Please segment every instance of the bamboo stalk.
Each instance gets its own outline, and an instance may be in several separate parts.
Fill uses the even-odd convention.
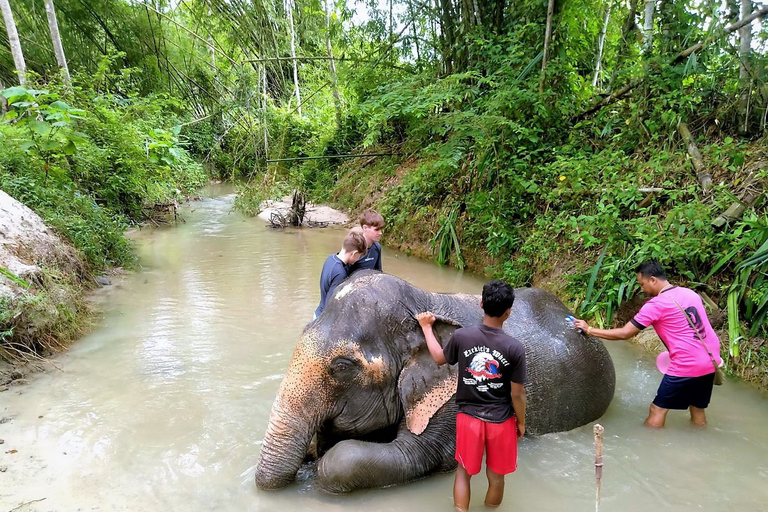
[[[688,153],[691,158],[696,174],[698,180],[702,188],[705,192],[710,188],[712,180],[711,175],[705,165],[700,152],[685,122],[680,122],[678,128],[680,134],[686,145]]]
[[[552,26],[555,4],[555,0],[549,0],[548,3],[545,34],[541,72],[540,70],[539,93],[543,93],[546,77],[546,73],[548,61],[548,54],[552,31]]]
[[[596,451],[595,464],[596,488],[596,498],[595,511],[599,512],[599,506],[601,494],[601,484],[603,464],[602,449],[604,428],[599,424],[595,424],[593,429],[594,433]]]
[[[749,190],[737,201],[731,204],[731,206],[712,221],[711,225],[716,228],[721,228],[727,223],[740,218],[741,216],[748,207],[755,203],[757,199],[763,195],[763,189],[759,189],[757,190]]]

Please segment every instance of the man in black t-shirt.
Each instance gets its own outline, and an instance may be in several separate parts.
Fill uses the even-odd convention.
[[[430,312],[419,313],[416,317],[424,333],[430,353],[437,364],[458,364],[458,381],[456,399],[458,407],[457,422],[456,459],[459,463],[454,484],[454,503],[456,510],[465,511],[469,509],[471,476],[480,472],[484,452],[486,452],[486,473],[489,485],[485,500],[486,506],[498,506],[503,498],[505,474],[515,471],[517,467],[517,438],[524,436],[526,399],[524,385],[527,377],[524,345],[501,330],[504,322],[509,317],[514,299],[514,289],[503,281],[491,281],[483,287],[481,306],[485,312],[482,325],[478,327],[457,329],[442,349],[432,330],[436,317]]]

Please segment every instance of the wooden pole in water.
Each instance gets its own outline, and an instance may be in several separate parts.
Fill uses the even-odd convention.
[[[594,424],[594,432],[596,451],[595,464],[596,486],[596,506],[595,511],[599,512],[599,508],[601,488],[602,469],[603,465],[602,452],[603,435],[604,429],[600,424]]]

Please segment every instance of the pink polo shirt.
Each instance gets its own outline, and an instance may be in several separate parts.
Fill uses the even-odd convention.
[[[646,302],[631,322],[640,330],[652,325],[670,353],[671,364],[665,374],[680,377],[695,377],[713,373],[714,369],[711,358],[675,301],[682,307],[706,343],[716,362],[720,365],[720,342],[709,321],[701,298],[695,291],[682,287],[675,286],[664,291]]]

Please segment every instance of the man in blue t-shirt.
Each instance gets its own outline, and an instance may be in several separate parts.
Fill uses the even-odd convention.
[[[346,235],[339,253],[331,255],[326,259],[321,272],[320,281],[320,289],[321,297],[319,305],[315,311],[314,318],[317,318],[323,310],[326,304],[327,300],[333,293],[335,289],[348,276],[347,267],[353,264],[366,254],[366,242],[364,236],[358,232],[351,231]]]
[[[382,271],[381,246],[379,242],[385,222],[383,218],[378,212],[371,210],[367,210],[362,213],[359,220],[361,229],[366,241],[368,253],[353,265],[350,266],[349,271],[350,274],[356,270],[361,269],[372,269]],[[353,230],[359,230],[359,228],[353,228]]]

